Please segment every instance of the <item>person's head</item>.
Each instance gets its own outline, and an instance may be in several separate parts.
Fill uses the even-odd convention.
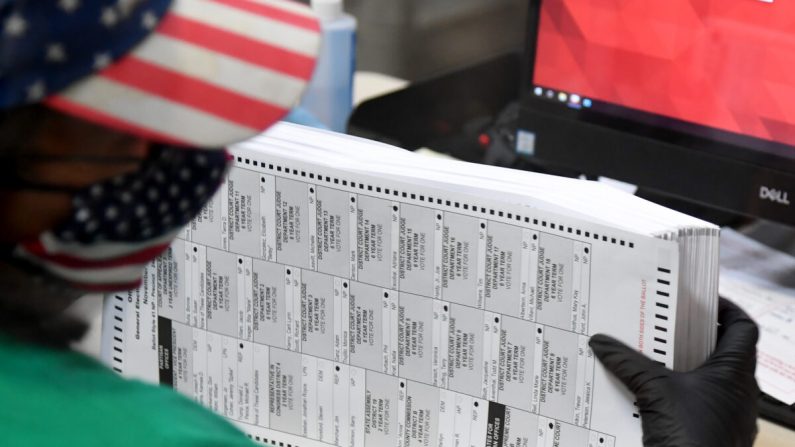
[[[57,0],[0,0],[0,177],[0,238],[6,262],[24,260],[71,284],[88,289],[109,290],[136,286],[144,264],[163,250],[186,222],[202,207],[219,184],[228,159],[222,148],[262,131],[292,108],[310,77],[319,45],[319,28],[309,9],[294,2],[273,0],[96,0],[89,2]]]

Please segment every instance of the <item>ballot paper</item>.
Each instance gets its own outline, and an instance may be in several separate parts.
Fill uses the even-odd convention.
[[[587,344],[591,334],[609,333],[670,368],[687,369],[702,362],[714,345],[717,294],[718,228],[599,184],[424,157],[379,143],[281,123],[261,136],[232,148],[234,164],[219,192],[161,257],[147,267],[141,288],[105,297],[102,357],[119,374],[170,386],[232,421],[257,442],[288,446],[474,446],[547,446],[618,447],[642,445],[640,418],[632,396],[599,364]]]
[[[795,258],[765,246],[731,230],[725,230],[722,236],[721,273],[719,288],[720,295],[738,304],[756,321],[760,328],[760,338],[757,348],[757,365],[756,374],[759,385],[763,392],[789,405],[795,404],[795,319]]]

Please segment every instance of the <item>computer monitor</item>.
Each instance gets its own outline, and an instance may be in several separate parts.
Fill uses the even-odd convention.
[[[795,225],[795,2],[781,0],[530,0],[525,68],[516,151],[546,165],[619,179],[681,198],[743,214]]]

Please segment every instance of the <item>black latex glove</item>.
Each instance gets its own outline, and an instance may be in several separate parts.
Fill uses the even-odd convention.
[[[719,329],[716,349],[709,359],[697,369],[684,373],[672,371],[612,338],[601,334],[594,335],[589,343],[600,362],[635,394],[642,421],[644,447],[651,447],[747,447],[751,446],[756,435],[757,402],[759,391],[754,375],[756,363],[756,343],[758,339],[758,328],[748,315],[731,302],[721,298],[719,308]]]

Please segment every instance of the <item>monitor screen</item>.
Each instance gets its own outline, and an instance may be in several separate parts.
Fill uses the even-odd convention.
[[[775,153],[795,158],[795,2],[784,0],[546,0],[541,2],[532,84],[535,94],[570,107],[591,107],[599,111]]]
[[[520,132],[518,149],[540,161],[593,174],[611,176],[700,203],[795,224],[795,99],[795,0],[530,0],[524,90],[519,124]]]

